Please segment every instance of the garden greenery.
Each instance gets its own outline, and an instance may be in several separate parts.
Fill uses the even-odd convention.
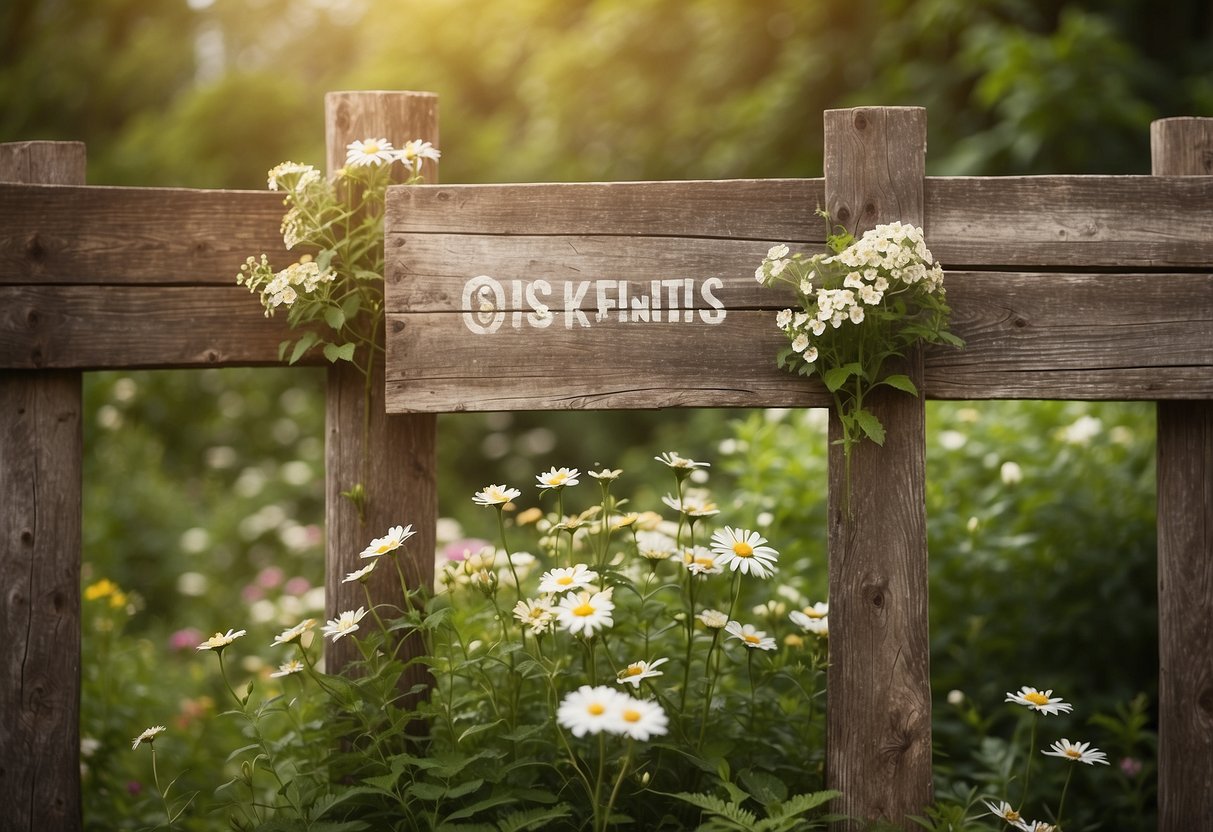
[[[876,387],[888,386],[917,396],[917,388],[907,374],[889,371],[889,359],[902,357],[918,343],[964,346],[962,341],[946,329],[950,311],[945,299],[942,266],[933,260],[920,228],[896,222],[877,226],[857,240],[847,229],[837,229],[826,236],[831,255],[818,254],[807,258],[782,244],[772,247],[754,275],[757,281],[764,286],[791,285],[799,302],[799,310],[785,309],[778,313],[775,322],[791,343],[778,354],[778,365],[802,376],[818,375],[832,395],[842,431],[841,444],[849,464],[851,448],[864,438],[883,445],[885,428],[864,401]]]

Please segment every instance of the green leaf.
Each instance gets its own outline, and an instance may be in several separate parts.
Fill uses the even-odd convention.
[[[566,804],[559,804],[558,806],[547,808],[539,808],[511,813],[498,822],[498,828],[503,832],[523,832],[545,828],[553,821],[567,817],[572,809]]]
[[[505,719],[499,719],[492,722],[479,723],[469,728],[459,735],[456,743],[461,743],[468,738],[476,735],[488,731],[505,722]]]
[[[356,317],[361,308],[361,294],[356,292],[349,295],[342,303],[340,308],[346,319],[350,320]]]
[[[460,809],[445,817],[446,821],[464,820],[472,817],[476,814],[487,809],[510,804],[517,802],[517,798],[507,794],[502,794],[483,799]]]
[[[352,363],[355,349],[355,344],[348,342],[339,346],[334,344],[326,344],[324,348],[324,355],[331,363],[335,363],[339,360],[350,361]]]
[[[289,339],[280,342],[278,349],[278,360],[280,361],[285,360],[286,352],[293,342]]]
[[[869,411],[862,409],[857,411],[854,415],[856,422],[866,436],[878,445],[883,445],[885,438],[885,429],[877,417]]]
[[[823,380],[827,388],[831,392],[835,392],[843,386],[847,380],[852,374],[851,365],[845,365],[843,366],[830,369],[823,375]]]
[[[295,344],[288,364],[294,365],[319,339],[316,333],[309,331],[303,334]]]
[[[443,798],[446,793],[446,788],[441,785],[422,782],[413,784],[407,789],[408,793],[424,801],[437,801]]]
[[[329,307],[325,309],[324,315],[326,323],[334,330],[338,331],[344,326],[346,318],[343,309],[336,307]]]
[[[917,388],[909,377],[903,374],[893,374],[881,380],[880,384],[887,385],[903,391],[915,396],[918,396]]]
[[[787,787],[779,778],[767,773],[750,769],[741,772],[739,776],[742,783],[752,797],[768,809],[774,805],[781,803],[787,799]]]

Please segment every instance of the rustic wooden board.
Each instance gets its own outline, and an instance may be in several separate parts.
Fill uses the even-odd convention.
[[[532,328],[524,314],[505,313],[500,328],[491,334],[473,334],[459,311],[388,314],[388,408],[392,411],[431,411],[677,407],[817,406],[829,402],[820,386],[775,368],[774,356],[785,343],[772,315],[787,299],[751,281],[767,308],[733,307],[720,324],[620,321],[612,314],[597,322],[592,290],[584,296],[587,327],[554,304],[555,318],[547,328]],[[933,348],[927,353],[924,388],[928,398],[967,399],[1041,398],[1103,400],[1213,398],[1213,274],[1039,274],[964,272],[947,275],[955,332],[967,341],[965,349]]]
[[[1213,212],[1193,212],[1193,206],[1213,205],[1213,177],[1091,176],[1039,176],[1031,177],[927,177],[923,182],[928,246],[947,267],[1082,268],[1125,270],[1202,268],[1213,262]],[[389,192],[388,251],[401,244],[396,235],[452,234],[538,236],[552,234],[580,236],[699,237],[796,243],[822,243],[825,225],[813,212],[824,205],[823,179],[456,186],[397,188]],[[675,249],[686,243],[666,243]]]
[[[278,365],[278,343],[293,336],[283,314],[267,320],[256,297],[234,284],[222,286],[0,286],[0,367],[27,369],[46,368],[115,369]],[[304,357],[300,363],[323,363],[323,357],[315,353]]]
[[[543,234],[547,233],[664,236],[700,236],[787,241],[824,242],[825,225],[813,212],[824,205],[824,179],[714,180],[604,183],[551,183],[512,185],[454,185],[389,189],[387,233]]]
[[[925,178],[927,244],[934,255],[949,268],[1000,266],[1021,269],[1050,268],[1084,268],[1132,271],[1160,269],[1208,268],[1213,259],[1213,177],[1093,176],[1037,176],[1019,177]]]
[[[270,192],[0,184],[0,284],[31,283],[232,284],[241,264],[250,255],[268,254],[271,263],[288,265],[292,258],[285,250],[279,230],[284,209],[281,195]]]

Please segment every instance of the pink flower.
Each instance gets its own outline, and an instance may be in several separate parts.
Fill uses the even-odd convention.
[[[251,603],[262,599],[265,595],[264,589],[256,584],[248,584],[243,588],[241,593],[243,600],[247,603]]]
[[[178,630],[171,634],[169,638],[169,645],[171,650],[176,651],[193,650],[198,643],[204,638],[203,634],[198,629],[191,627]]]
[[[283,590],[286,594],[297,596],[302,595],[308,591],[311,587],[310,582],[305,578],[301,576],[295,576],[286,581]]]
[[[283,571],[280,567],[274,566],[270,566],[261,570],[256,577],[256,583],[263,588],[270,589],[277,587],[282,583],[285,576]]]
[[[487,546],[491,544],[487,541],[479,539],[461,539],[448,544],[443,550],[443,555],[448,561],[461,562],[470,556],[479,552]]]

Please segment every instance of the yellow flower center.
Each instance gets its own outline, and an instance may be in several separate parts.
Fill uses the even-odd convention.
[[[573,614],[582,617],[590,616],[595,612],[595,608],[590,603],[584,603],[572,610]]]
[[[1065,749],[1065,753],[1069,758],[1074,759],[1081,759],[1081,752],[1076,748],[1071,747]]]
[[[709,556],[695,557],[693,562],[696,565],[709,568],[715,565],[714,558]]]
[[[383,554],[390,551],[394,548],[393,544],[389,543],[383,543],[378,546],[376,550],[376,554]]]
[[[827,613],[819,611],[813,608],[806,608],[802,611],[807,617],[814,618],[824,618],[827,614]]]
[[[572,577],[566,575],[557,578],[555,582],[560,585],[565,586],[571,585],[574,581]]]
[[[743,634],[742,638],[746,642],[750,644],[758,644],[761,642],[761,638],[756,635],[752,634]]]
[[[633,665],[629,666],[624,672],[625,677],[632,677],[640,675],[644,672],[639,666]]]
[[[559,485],[564,483],[568,476],[562,472],[558,472],[549,477],[548,483],[551,485]]]
[[[378,144],[373,142],[364,143],[363,152],[368,155],[372,155],[380,152],[380,148]]]
[[[739,541],[734,543],[732,548],[734,553],[737,557],[747,558],[753,556],[753,548],[746,542]]]
[[[1016,811],[1012,809],[1008,808],[1003,815],[1004,819],[1012,822],[1020,820],[1020,814]]]
[[[605,708],[602,704],[594,702],[590,704],[587,709],[588,713],[594,716],[600,716],[605,712]]]
[[[1025,694],[1023,698],[1035,705],[1040,706],[1048,704],[1049,700],[1047,696],[1038,692],[1030,692],[1032,693]]]
[[[628,722],[633,723],[640,721],[641,716],[640,712],[633,709],[625,709],[622,714],[623,719]]]

